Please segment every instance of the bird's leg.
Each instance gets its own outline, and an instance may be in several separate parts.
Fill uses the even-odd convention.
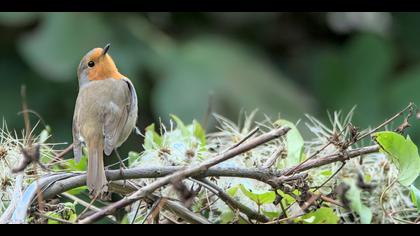
[[[121,158],[118,151],[117,152],[117,148],[114,149],[114,150],[118,159],[119,159],[120,165],[120,173],[124,181],[124,186],[125,188],[126,180],[124,177],[124,174],[122,170],[124,169],[128,169],[127,168]]]

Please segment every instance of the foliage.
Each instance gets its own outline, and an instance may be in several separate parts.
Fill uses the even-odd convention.
[[[420,155],[419,157],[417,146],[411,141],[410,137],[405,138],[401,135],[396,133],[390,132],[379,132],[374,135],[376,142],[381,145],[381,150],[389,156],[392,162],[393,162],[397,165],[400,172],[398,177],[398,181],[405,186],[410,186],[416,179],[420,173]]]
[[[367,206],[363,204],[361,196],[361,190],[356,185],[355,181],[351,179],[344,180],[349,187],[349,190],[346,192],[345,197],[349,202],[350,200],[350,208],[360,216],[360,222],[363,224],[367,224],[371,223],[372,217],[372,213],[371,209]]]
[[[302,217],[303,222],[307,224],[337,224],[339,221],[339,217],[335,214],[333,209],[332,208],[322,207],[313,212],[309,213]]]

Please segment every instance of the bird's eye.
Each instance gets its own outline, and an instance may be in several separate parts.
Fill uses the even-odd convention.
[[[94,61],[89,61],[88,64],[89,67],[94,67],[95,65]]]

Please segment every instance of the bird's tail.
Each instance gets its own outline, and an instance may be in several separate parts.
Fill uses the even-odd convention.
[[[108,190],[104,167],[103,152],[104,147],[102,138],[92,138],[88,144],[88,152],[89,156],[88,163],[87,180],[87,184],[90,194],[92,198],[105,199],[107,198]]]

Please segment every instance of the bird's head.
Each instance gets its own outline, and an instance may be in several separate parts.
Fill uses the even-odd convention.
[[[77,73],[79,81],[79,85],[80,87],[84,85],[91,81],[102,80],[110,78],[116,79],[120,79],[125,77],[119,73],[117,68],[112,58],[108,53],[111,44],[107,44],[104,48],[95,48],[88,52],[82,59],[79,65]]]

